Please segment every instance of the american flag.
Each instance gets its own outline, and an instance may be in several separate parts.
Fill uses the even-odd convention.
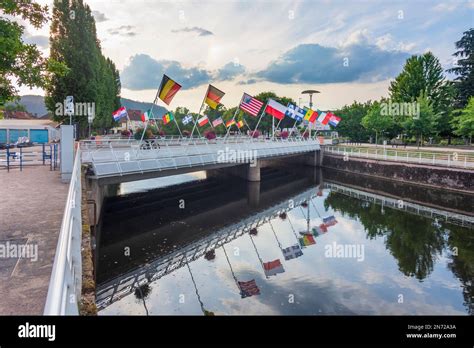
[[[254,279],[251,280],[246,282],[243,282],[239,281],[238,284],[241,291],[241,297],[244,298],[249,297],[255,295],[259,295],[260,291]]]
[[[212,126],[214,127],[217,127],[218,125],[223,124],[223,119],[220,117],[216,119],[212,122]]]
[[[239,107],[244,111],[252,115],[253,116],[257,116],[259,112],[259,111],[263,105],[263,102],[260,101],[245,93],[244,94],[242,100]]]

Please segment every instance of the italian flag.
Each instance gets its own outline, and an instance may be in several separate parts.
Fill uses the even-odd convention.
[[[208,117],[205,114],[204,116],[198,119],[198,125],[201,127],[207,124],[209,121]]]
[[[317,117],[317,121],[324,125],[327,125],[330,119],[333,114],[332,114],[329,112],[321,112],[318,118]]]
[[[151,110],[147,110],[146,112],[141,115],[141,119],[143,122],[147,122],[152,116],[152,114]]]

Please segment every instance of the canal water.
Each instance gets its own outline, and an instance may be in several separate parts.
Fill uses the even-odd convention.
[[[472,227],[474,196],[326,170],[292,168],[291,172],[277,168],[263,168],[261,183],[251,183],[232,177],[199,173],[122,184],[114,197],[107,199],[101,220],[96,260],[99,315],[397,315],[465,315],[474,313],[474,231]]]

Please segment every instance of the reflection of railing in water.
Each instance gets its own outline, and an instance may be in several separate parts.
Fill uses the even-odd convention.
[[[198,259],[210,251],[230,242],[235,239],[247,233],[252,229],[260,226],[266,223],[273,218],[278,217],[281,213],[289,211],[303,202],[316,196],[316,189],[310,189],[290,199],[295,206],[290,205],[288,200],[280,203],[264,211],[251,216],[245,219],[239,223],[220,230],[212,235],[201,239],[190,244],[171,254],[156,260],[145,266],[129,272],[110,281],[103,285],[98,287],[96,299],[96,303],[99,310],[103,309],[126,296],[133,293],[134,289],[145,284],[152,282],[184,266],[188,263]]]
[[[325,182],[324,187],[336,192],[341,193],[351,197],[370,202],[383,205],[383,206],[403,211],[432,219],[438,219],[446,222],[464,227],[474,228],[474,218],[466,215],[458,214],[437,209],[410,202],[404,200],[387,197],[381,195],[355,189],[346,186]]]

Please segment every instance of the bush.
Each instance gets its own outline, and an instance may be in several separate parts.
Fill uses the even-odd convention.
[[[191,132],[188,130],[183,130],[182,133],[183,137],[190,137]]]
[[[153,139],[157,133],[157,128],[148,126],[145,133],[144,138],[145,139]],[[137,140],[140,140],[142,136],[144,129],[145,128],[141,127],[139,129],[138,127],[134,134],[134,138]]]
[[[254,138],[258,138],[260,135],[260,131],[256,130],[255,131],[251,131],[250,134],[250,136]]]
[[[280,137],[283,139],[287,139],[289,135],[289,132],[288,131],[284,131],[280,133]]]
[[[209,140],[215,139],[216,137],[216,135],[214,131],[210,130],[204,132],[204,137],[208,139]]]
[[[121,136],[125,137],[129,137],[131,136],[131,132],[128,130],[122,130],[121,132]]]
[[[306,130],[303,134],[303,138],[307,139],[309,136],[309,132]]]

